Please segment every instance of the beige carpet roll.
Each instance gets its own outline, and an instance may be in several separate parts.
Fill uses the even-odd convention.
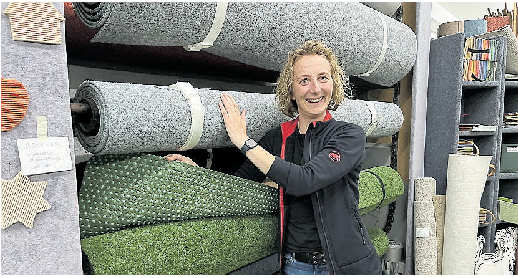
[[[421,201],[432,202],[432,199],[435,194],[436,190],[436,181],[434,178],[430,177],[419,177],[414,179],[414,187],[415,195],[414,197],[415,201]]]
[[[416,236],[414,244],[415,272],[416,275],[437,275],[437,248],[436,225],[434,214],[434,207],[432,201],[414,201],[414,218],[415,236]]]
[[[443,249],[444,227],[444,220],[446,205],[446,195],[434,195],[432,199],[434,207],[434,214],[436,223],[437,253],[437,275],[442,275],[442,259]]]
[[[454,22],[450,22],[442,23],[438,28],[438,37],[440,37],[454,34],[459,33],[463,33],[464,31],[464,22],[462,21],[452,21]]]
[[[442,266],[442,275],[473,275],[475,264],[474,260],[477,252],[477,244],[478,218],[481,198],[487,177],[487,173],[492,156],[474,156],[450,154],[448,162],[444,235]]]

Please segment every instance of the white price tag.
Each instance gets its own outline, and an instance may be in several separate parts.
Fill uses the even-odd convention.
[[[429,228],[416,228],[416,237],[420,238],[423,237],[430,237],[430,232]]]
[[[42,141],[37,138],[19,139],[17,141],[22,174],[29,175],[70,170],[73,168],[72,164],[68,137],[47,137],[47,140]]]

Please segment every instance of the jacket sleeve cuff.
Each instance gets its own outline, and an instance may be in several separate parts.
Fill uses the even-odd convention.
[[[282,169],[287,169],[285,168],[289,167],[289,163],[279,157],[276,156],[275,159],[266,175],[269,178],[280,186],[285,187],[286,183],[287,175],[287,171],[283,171]]]

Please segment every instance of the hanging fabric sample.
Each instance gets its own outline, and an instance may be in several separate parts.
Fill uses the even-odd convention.
[[[15,79],[4,79],[2,76],[1,81],[1,131],[8,131],[12,129],[20,123],[24,117],[28,108],[29,103],[29,99],[26,88],[24,86],[21,82]]]
[[[316,38],[333,48],[348,75],[358,76],[367,81],[384,86],[392,86],[408,73],[414,64],[417,50],[416,36],[410,27],[363,4],[351,2],[314,3],[276,2],[230,2],[225,8],[221,8],[223,3],[184,2],[146,3],[123,3],[102,2],[98,3],[73,3],[75,12],[85,25],[98,30],[92,42],[132,45],[165,46],[183,46],[187,48],[199,44],[204,51],[239,62],[265,69],[277,71],[281,70],[286,54],[300,45],[306,40]]]

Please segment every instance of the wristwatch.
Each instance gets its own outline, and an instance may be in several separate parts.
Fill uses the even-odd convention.
[[[258,145],[256,141],[255,141],[251,138],[250,138],[245,141],[243,146],[242,146],[241,151],[245,156],[246,154],[246,152],[254,148]]]

